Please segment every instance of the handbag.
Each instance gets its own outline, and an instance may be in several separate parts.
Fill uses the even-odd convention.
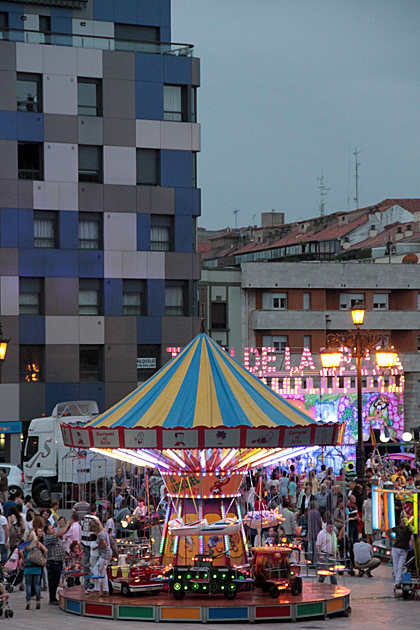
[[[43,553],[42,552],[38,547],[34,547],[27,555],[27,561],[37,566],[44,567],[46,566],[47,560]]]

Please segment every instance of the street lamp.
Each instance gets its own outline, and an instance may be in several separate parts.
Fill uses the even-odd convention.
[[[1,379],[1,368],[3,364],[7,350],[8,344],[11,340],[5,338],[3,333],[1,323],[0,324],[0,381]]]
[[[363,496],[366,499],[365,460],[363,442],[363,415],[362,392],[362,360],[366,355],[367,351],[377,349],[376,356],[378,367],[383,368],[392,368],[396,362],[396,353],[388,344],[388,339],[385,335],[367,330],[361,330],[364,321],[365,311],[363,304],[356,303],[351,310],[353,323],[357,329],[339,333],[330,333],[326,339],[326,348],[321,351],[321,361],[324,368],[338,368],[342,358],[341,348],[345,347],[351,350],[352,357],[356,359],[357,373],[357,400],[358,422],[358,435],[356,451],[356,467],[357,479],[362,484]]]

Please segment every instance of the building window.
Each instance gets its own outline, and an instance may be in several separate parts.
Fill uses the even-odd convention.
[[[100,213],[87,213],[83,212],[79,214],[79,249],[93,249],[95,250],[102,249],[102,235],[103,231],[102,226],[102,221],[103,215]]]
[[[102,183],[102,146],[79,145],[78,156],[79,162],[78,166],[79,182],[87,182]]]
[[[151,251],[173,251],[173,233],[174,217],[169,215],[151,215]]]
[[[420,310],[420,293],[418,293],[417,296],[417,310]]]
[[[305,348],[309,348],[311,351],[311,346],[312,344],[311,339],[311,335],[304,335],[303,340],[304,349]]]
[[[173,85],[164,85],[164,120],[171,121],[187,121],[185,90],[187,86]]]
[[[43,180],[43,170],[42,166],[43,162],[43,147],[42,143],[22,142],[18,142],[18,179]]]
[[[262,338],[263,347],[274,347],[276,352],[284,353],[286,347],[288,347],[288,335],[272,336],[264,335]]]
[[[356,304],[364,306],[365,297],[364,293],[341,293],[340,296],[340,309],[345,310],[353,308]]]
[[[86,279],[79,279],[79,315],[100,315],[102,311],[102,287],[100,279],[95,279],[90,278]]]
[[[287,309],[287,293],[263,293],[262,298],[262,306],[263,310],[283,310]]]
[[[138,383],[144,382],[150,378],[160,367],[160,354],[161,350],[159,345],[137,345],[137,379]]]
[[[19,278],[19,315],[41,315],[43,312],[43,280],[40,278]]]
[[[160,179],[160,151],[155,149],[137,149],[137,184],[142,185],[159,185]]]
[[[83,116],[102,116],[102,109],[101,105],[102,101],[101,90],[101,79],[78,78],[78,115]]]
[[[80,381],[102,381],[103,363],[103,346],[86,346],[82,345],[79,349],[79,375]]]
[[[145,285],[144,280],[123,280],[123,315],[141,316],[146,314]]]
[[[145,26],[115,23],[115,50],[122,50],[138,52],[159,53],[160,51],[160,45],[155,42],[160,42],[160,28],[152,26]]]
[[[51,44],[51,16],[39,16],[39,29],[40,33],[43,33],[43,39],[38,43]]]
[[[42,112],[42,79],[41,75],[31,74],[17,73],[17,110],[24,112]]]
[[[165,287],[165,315],[170,316],[182,316],[186,315],[186,282],[171,281],[167,281]]]
[[[197,154],[196,152],[192,152],[192,187],[195,188],[197,187]]]
[[[388,297],[389,297],[387,293],[378,293],[374,294],[373,304],[374,310],[388,310]]]
[[[309,292],[304,292],[303,295],[303,310],[310,310],[311,308],[311,293]]]
[[[213,330],[222,329],[224,330],[228,328],[227,321],[227,304],[223,302],[212,302],[211,305],[211,326]]]
[[[33,345],[19,345],[19,377],[21,382],[43,382],[43,346]]]
[[[9,39],[8,26],[8,13],[4,11],[0,12],[0,39],[6,40]]]
[[[34,210],[34,248],[58,248],[58,213],[53,211],[42,211]]]

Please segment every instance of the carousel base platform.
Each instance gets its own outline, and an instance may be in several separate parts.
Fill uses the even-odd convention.
[[[219,595],[204,597],[188,595],[180,602],[164,591],[155,595],[140,595],[128,598],[118,595],[97,599],[85,595],[83,587],[74,587],[62,590],[59,595],[60,607],[65,612],[81,616],[120,620],[163,622],[199,622],[203,623],[240,621],[245,622],[256,622],[265,620],[278,621],[298,621],[311,618],[327,618],[333,615],[346,613],[350,606],[350,590],[342,587],[304,581],[303,593],[295,597],[287,593],[281,594],[276,600],[258,590],[239,592],[234,600],[230,601]]]

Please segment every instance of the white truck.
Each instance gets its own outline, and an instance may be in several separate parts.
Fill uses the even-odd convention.
[[[94,489],[97,498],[104,498],[112,488],[111,478],[114,472],[115,460],[98,455],[88,450],[82,454],[76,453],[64,445],[60,425],[64,423],[83,426],[99,413],[96,401],[71,401],[56,404],[51,416],[33,419],[30,423],[23,457],[25,482],[29,487],[33,498],[38,507],[49,507],[52,496],[58,499],[64,496],[66,507],[72,507],[67,503],[83,498],[90,501]]]

